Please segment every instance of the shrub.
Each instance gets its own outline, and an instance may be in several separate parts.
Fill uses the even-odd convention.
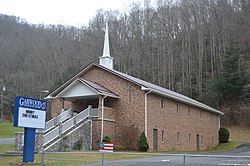
[[[229,132],[226,128],[221,127],[219,131],[219,142],[222,143],[227,143],[229,138],[230,133]]]
[[[146,152],[149,148],[147,141],[147,139],[145,135],[145,132],[143,131],[140,136],[138,144],[139,151],[144,152]]]
[[[103,142],[111,142],[111,139],[107,136],[105,136],[102,141]]]

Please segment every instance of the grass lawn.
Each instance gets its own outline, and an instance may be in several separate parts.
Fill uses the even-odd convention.
[[[232,140],[236,142],[250,142],[250,128],[246,127],[238,126],[225,126],[225,128],[227,128],[229,130],[230,134],[230,140]]]
[[[4,154],[4,152],[9,151],[13,151],[14,149],[14,145],[0,145],[0,154]]]
[[[100,154],[71,154],[65,153],[67,154],[45,154],[44,157],[44,161],[45,165],[54,166],[78,166],[82,164],[101,162],[102,155]],[[109,153],[111,154],[105,154],[104,156],[104,160],[122,160],[139,158],[143,158],[150,157],[150,155],[139,155],[115,154]],[[0,160],[1,166],[13,165],[17,165],[17,163],[21,163],[22,159],[21,155],[20,157],[6,157],[0,158]],[[41,159],[42,158],[41,154],[36,154],[35,157],[35,162],[32,164],[23,164],[25,165],[29,165],[40,166],[42,162]]]
[[[78,166],[82,164],[101,162],[101,154],[71,154],[67,153],[55,154],[47,154],[45,153],[44,157],[44,161],[45,165],[56,166]],[[192,154],[211,152],[222,152],[226,151],[231,150],[240,145],[240,143],[231,141],[230,142],[218,145],[218,146],[213,149],[204,151],[196,152],[198,151],[190,152],[181,152],[173,151],[164,153],[164,154],[183,153],[194,153]],[[105,160],[122,160],[140,158],[145,158],[149,157],[154,154],[149,153],[147,154],[119,154],[111,153],[109,154],[105,154]],[[0,165],[2,166],[12,165],[16,165],[22,161],[22,156],[18,157],[6,157],[0,158]],[[4,151],[9,151],[13,150],[13,145],[4,145],[0,146],[0,154],[6,152]],[[41,165],[41,158],[42,158],[41,154],[36,154],[35,157],[35,162],[32,164],[23,164],[26,165],[32,165],[36,166]],[[158,154],[162,154],[162,151],[161,153],[159,152]]]
[[[78,166],[82,164],[98,162],[101,162],[101,154],[73,154],[63,153],[61,154],[45,154],[44,159],[45,165],[56,166]],[[227,142],[229,143],[220,144],[213,149],[198,152],[196,151],[192,152],[174,151],[169,152],[165,152],[165,154],[182,153],[196,153],[219,152],[223,152],[231,150],[237,147],[243,142],[250,142],[250,129],[237,127],[227,127],[231,133],[230,137],[232,141]],[[14,132],[23,132],[23,128],[17,128],[13,127],[13,123],[0,123],[0,138],[7,138],[14,137]],[[135,154],[137,155],[131,154],[132,155],[124,154],[116,154],[105,154],[105,160],[122,160],[139,158],[143,158],[150,157],[153,153],[143,154]],[[22,156],[17,157],[0,157],[0,166],[11,165],[16,165],[22,161]],[[7,151],[13,151],[15,145],[0,145],[0,155]],[[32,164],[25,164],[27,165],[41,166],[41,154],[35,154],[35,162]]]
[[[216,146],[215,148],[203,151],[201,151],[201,153],[212,152],[224,152],[232,150],[241,145],[241,144],[240,142],[230,141],[227,143],[222,143]]]
[[[2,122],[4,123],[0,123],[0,138],[14,138],[15,136],[15,132],[23,132],[23,128],[21,128],[13,127],[13,123],[7,122]]]

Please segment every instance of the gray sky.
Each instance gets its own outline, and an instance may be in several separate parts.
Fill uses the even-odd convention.
[[[88,23],[89,19],[95,16],[96,10],[102,8],[108,10],[117,10],[124,11],[128,8],[131,3],[135,2],[139,2],[143,5],[143,0],[0,0],[0,14],[4,14],[17,16],[23,18],[27,21],[31,23],[37,24],[41,23],[48,24],[62,24],[67,25],[80,26]]]

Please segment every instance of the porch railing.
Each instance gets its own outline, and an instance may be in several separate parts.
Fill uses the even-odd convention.
[[[58,122],[62,122],[71,117],[72,117],[73,113],[73,111],[71,107],[69,110],[68,108],[68,110],[63,112],[59,115],[57,116],[57,120]]]
[[[90,117],[90,113],[93,109],[90,107],[88,107],[88,108],[79,113],[80,114],[75,115],[71,118],[61,124],[61,123],[58,124],[60,125],[54,128],[54,129],[50,131],[46,134],[44,136],[44,142],[43,146],[45,146],[56,138],[65,133],[73,127],[76,126],[84,120]]]
[[[93,117],[98,117],[98,108],[92,108],[90,112],[90,116]]]
[[[46,134],[45,134],[43,138],[44,139],[43,142],[44,140],[43,146],[47,145],[47,144],[55,138],[59,136],[60,130],[58,125],[57,127],[52,130]]]
[[[58,122],[62,122],[66,120],[71,117],[72,117],[73,113],[72,107],[71,109],[70,107],[69,109],[63,112],[57,116],[53,118],[46,122],[45,130],[42,131],[45,133],[47,132],[58,125]],[[39,131],[41,131],[40,129]]]

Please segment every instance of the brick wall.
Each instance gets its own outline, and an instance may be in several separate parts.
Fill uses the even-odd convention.
[[[62,106],[64,106],[64,110],[66,110],[70,108],[74,107],[73,103],[69,101],[64,101],[61,99],[54,99],[52,100],[51,101],[51,111],[50,109],[51,113],[51,117],[54,117],[60,114],[62,110]]]
[[[133,149],[136,147],[140,133],[144,130],[144,92],[140,90],[140,87],[135,85],[130,82],[123,79],[117,76],[96,67],[95,67],[85,73],[81,77],[84,79],[99,83],[101,85],[115,93],[119,96],[119,99],[114,99],[112,105],[115,118],[115,127],[111,133],[116,133],[112,141],[116,143],[114,143],[115,148],[124,149],[128,148]],[[128,142],[130,142],[130,147],[128,147]],[[94,127],[93,130],[94,132]]]
[[[149,92],[148,97],[148,141],[151,152],[153,149],[153,130],[157,128],[158,134],[158,142],[157,146],[159,151],[176,150],[197,150],[197,135],[199,135],[200,148],[201,150],[209,148],[218,144],[219,116],[215,114],[181,103],[172,100]],[[101,85],[115,93],[119,96],[119,99],[113,99],[111,105],[112,109],[105,107],[104,116],[105,119],[104,124],[104,136],[109,136],[114,144],[115,149],[129,149],[134,150],[136,149],[139,136],[144,129],[144,98],[145,92],[141,90],[141,87],[106,71],[97,67],[93,67],[82,75],[81,78],[97,83]],[[97,118],[93,121],[92,140],[94,149],[98,149],[98,143],[100,142],[101,126],[101,96],[99,99],[99,119]],[[162,139],[162,133],[164,130],[164,135]],[[179,111],[177,113],[177,106]]]
[[[95,149],[99,149],[99,143],[101,140],[101,119],[93,119],[92,124],[92,148]],[[104,120],[104,137],[107,136],[109,136],[112,142],[116,145],[117,143],[115,137],[115,122],[113,121],[108,120]]]
[[[204,150],[212,147],[218,145],[218,132],[219,128],[218,119],[218,115],[209,112],[181,103],[162,97],[158,96],[154,94],[148,94],[148,139],[151,152],[153,149],[153,130],[157,128],[158,134],[158,151],[175,150],[197,150],[197,135],[199,135],[200,150]],[[163,109],[162,106],[162,100],[163,102]]]

